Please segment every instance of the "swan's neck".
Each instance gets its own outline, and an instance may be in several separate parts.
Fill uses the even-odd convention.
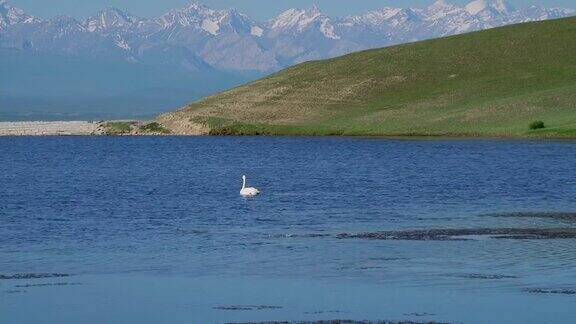
[[[245,189],[246,180],[247,179],[243,178],[243,182],[242,189]]]

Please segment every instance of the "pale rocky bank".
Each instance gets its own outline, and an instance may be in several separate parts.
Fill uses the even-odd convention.
[[[172,133],[160,124],[154,122],[132,121],[101,121],[97,122],[89,121],[23,121],[21,122],[0,122],[0,136],[102,136],[106,135],[121,136],[156,135],[168,135]]]
[[[25,122],[0,122],[0,136],[47,136],[58,135],[62,136],[69,135],[105,135],[105,130],[101,122],[79,121],[27,121]]]

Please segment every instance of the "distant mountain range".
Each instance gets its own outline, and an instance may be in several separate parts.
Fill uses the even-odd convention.
[[[315,6],[308,9],[289,9],[267,22],[259,22],[233,9],[215,10],[199,3],[194,3],[153,18],[142,18],[115,8],[108,8],[82,21],[64,15],[48,19],[34,17],[4,0],[0,0],[0,53],[10,52],[10,57],[25,55],[31,61],[42,55],[42,64],[55,67],[59,77],[53,80],[45,73],[40,77],[24,76],[23,67],[0,62],[0,72],[4,72],[4,77],[0,76],[0,85],[6,90],[7,75],[16,75],[21,84],[12,82],[11,87],[32,89],[30,94],[0,91],[0,117],[3,106],[31,108],[40,105],[30,101],[31,96],[41,98],[44,106],[47,99],[45,93],[53,82],[63,82],[76,86],[78,69],[70,71],[63,61],[72,58],[98,64],[87,64],[83,75],[101,74],[107,63],[131,65],[133,70],[143,65],[155,71],[154,75],[140,75],[143,79],[155,77],[159,82],[137,88],[138,80],[133,81],[129,90],[123,88],[121,84],[107,90],[107,106],[116,97],[120,96],[129,101],[130,93],[135,94],[145,91],[160,91],[154,100],[135,105],[143,109],[154,103],[154,112],[172,107],[168,106],[198,97],[304,61],[333,57],[361,50],[462,33],[516,23],[565,17],[575,13],[571,9],[532,7],[515,9],[503,0],[476,0],[463,7],[456,6],[441,0],[426,8],[383,8],[360,15],[336,18],[324,14]],[[60,95],[55,107],[66,101],[71,107],[81,103]],[[166,100],[163,105],[162,94],[178,92],[178,100]],[[116,77],[112,69],[98,84]],[[170,78],[174,72],[180,75],[177,80],[162,81],[163,78]],[[97,93],[93,93],[91,104],[98,105]],[[192,80],[182,81],[182,73],[188,73]],[[46,55],[52,58],[58,57],[58,64],[46,59]],[[211,81],[200,81],[207,75],[211,75]],[[52,91],[50,95],[59,96],[58,91]],[[18,98],[26,97],[26,105]]]
[[[575,13],[569,9],[532,7],[515,9],[503,0],[476,0],[463,7],[456,6],[440,0],[426,8],[384,8],[368,12],[362,15],[335,18],[325,15],[315,6],[307,10],[290,9],[267,22],[259,22],[233,9],[216,10],[195,2],[181,9],[174,10],[154,18],[141,18],[115,8],[108,8],[82,21],[66,16],[60,16],[49,19],[40,19],[12,6],[6,1],[0,1],[0,47],[39,51],[54,54],[85,56],[167,65],[177,65],[192,71],[214,68],[221,70],[269,72],[304,61],[336,56],[360,50],[462,33],[516,23],[565,17]]]

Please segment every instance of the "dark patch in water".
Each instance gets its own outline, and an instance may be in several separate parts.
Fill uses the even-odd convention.
[[[403,257],[375,257],[371,258],[368,258],[368,260],[375,261],[402,261],[409,260],[409,258]]]
[[[74,286],[83,285],[80,283],[73,283],[64,282],[60,283],[51,283],[33,284],[15,285],[16,288],[21,288],[40,287],[61,286]]]
[[[179,234],[186,235],[199,235],[208,234],[208,231],[204,230],[195,230],[181,229],[177,229],[177,231]]]
[[[496,239],[572,239],[576,238],[576,229],[572,228],[482,228],[478,229],[436,229],[424,230],[368,232],[355,234],[347,233],[342,233],[335,236],[339,239],[357,239],[380,240],[401,240],[424,241],[459,241],[472,240],[471,236],[484,236]]]
[[[6,290],[5,292],[9,294],[25,293],[27,291],[23,290]]]
[[[268,237],[277,238],[318,238],[331,237],[334,235],[330,234],[313,233],[311,234],[281,234],[271,235]]]
[[[502,217],[528,218],[546,218],[558,220],[572,221],[576,221],[576,212],[512,212],[510,213],[498,213],[488,214],[485,216]]]
[[[332,235],[328,234],[324,234],[317,233],[313,234],[310,234],[302,236],[300,237],[312,238],[316,238],[329,237]]]
[[[38,217],[34,220],[41,221],[48,221],[63,222],[70,221],[70,219],[64,218],[48,218]]]
[[[408,316],[423,317],[430,316],[435,316],[436,314],[429,313],[423,312],[424,313],[420,313],[414,312],[416,313],[408,313],[403,315]]]
[[[526,292],[536,294],[551,294],[570,295],[576,295],[576,290],[566,289],[546,289],[536,288],[532,288],[530,289],[525,289]]]
[[[234,305],[230,306],[216,306],[212,308],[216,310],[235,311],[249,311],[268,310],[273,310],[282,309],[282,307],[280,306],[258,305]]]
[[[448,276],[467,279],[479,279],[492,280],[511,279],[515,279],[519,278],[519,277],[511,275],[507,275],[493,274],[492,275],[488,274],[453,274]]]
[[[441,221],[452,221],[466,219],[466,217],[428,217],[430,218],[424,217],[417,217],[419,218],[415,218],[415,220],[420,221],[426,221],[430,222]]]
[[[239,243],[235,245],[238,246],[247,247],[256,246],[262,246],[269,245],[272,243],[260,242],[252,242],[248,243]]]
[[[54,278],[69,277],[70,275],[71,274],[51,273],[30,273],[28,274],[20,274],[4,275],[0,275],[0,280],[16,280],[33,279],[50,278]]]
[[[278,222],[281,220],[276,219],[262,218],[256,218],[255,220],[258,222]]]
[[[384,320],[372,321],[364,320],[360,321],[352,320],[321,320],[317,321],[278,321],[256,322],[230,323],[226,324],[451,324],[447,322],[425,321],[406,321]]]
[[[304,314],[311,315],[317,315],[331,313],[329,314],[343,313],[347,313],[347,312],[336,310],[330,310],[326,311],[318,311],[304,312]]]

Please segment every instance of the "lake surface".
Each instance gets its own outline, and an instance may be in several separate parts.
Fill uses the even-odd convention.
[[[576,141],[437,140],[433,141],[348,138],[158,137],[17,137],[0,139],[0,275],[57,273],[71,276],[50,278],[0,279],[0,323],[211,323],[335,319],[436,321],[454,323],[576,323],[576,296],[569,293],[576,288],[576,239],[498,239],[482,236],[461,240],[431,241],[340,239],[340,233],[453,228],[576,228],[576,220],[532,216],[542,213],[576,213]],[[246,174],[250,184],[264,191],[257,199],[240,198],[241,175]]]

